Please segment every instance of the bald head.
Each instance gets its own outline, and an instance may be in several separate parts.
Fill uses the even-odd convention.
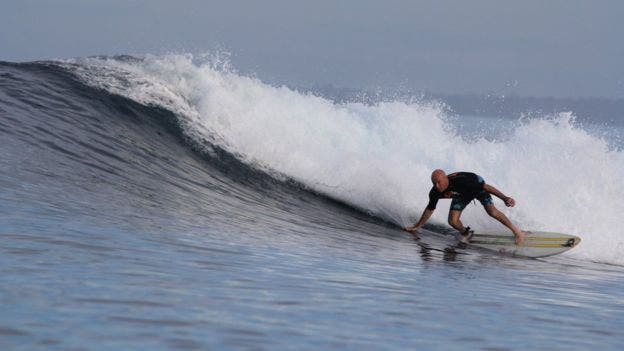
[[[447,176],[444,171],[440,169],[437,169],[432,172],[431,176],[431,180],[435,188],[440,192],[444,191],[449,185],[449,181]]]

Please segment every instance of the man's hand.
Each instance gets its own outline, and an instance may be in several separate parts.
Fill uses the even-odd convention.
[[[414,234],[421,228],[415,225],[412,226],[411,226],[403,228],[404,230]]]
[[[515,205],[515,201],[514,199],[510,197],[506,197],[504,200],[505,205],[508,207],[514,207]]]

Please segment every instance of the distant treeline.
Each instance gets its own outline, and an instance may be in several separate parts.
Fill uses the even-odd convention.
[[[502,118],[517,118],[523,115],[550,115],[562,112],[571,112],[581,121],[603,122],[619,124],[624,124],[624,99],[588,98],[525,97],[513,95],[482,95],[472,94],[462,95],[450,94],[402,92],[398,93],[385,91],[381,92],[376,92],[347,88],[339,88],[329,85],[307,89],[303,89],[339,102],[350,102],[355,101],[371,103],[387,100],[400,100],[407,101],[416,99],[422,101],[437,100],[446,104],[452,113],[460,115],[467,115],[488,116]]]

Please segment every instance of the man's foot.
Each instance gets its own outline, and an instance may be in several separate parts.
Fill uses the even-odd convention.
[[[465,244],[467,244],[471,241],[470,240],[474,234],[474,231],[469,228],[471,227],[466,227],[465,231],[459,235],[459,241]]]

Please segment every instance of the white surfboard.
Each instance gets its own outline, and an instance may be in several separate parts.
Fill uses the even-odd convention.
[[[515,245],[515,239],[511,232],[506,233],[494,232],[475,233],[470,240],[469,245],[500,253],[505,255],[535,258],[556,255],[574,248],[581,241],[581,237],[566,234],[549,232],[533,231],[523,231],[526,235],[523,244],[519,246]]]

